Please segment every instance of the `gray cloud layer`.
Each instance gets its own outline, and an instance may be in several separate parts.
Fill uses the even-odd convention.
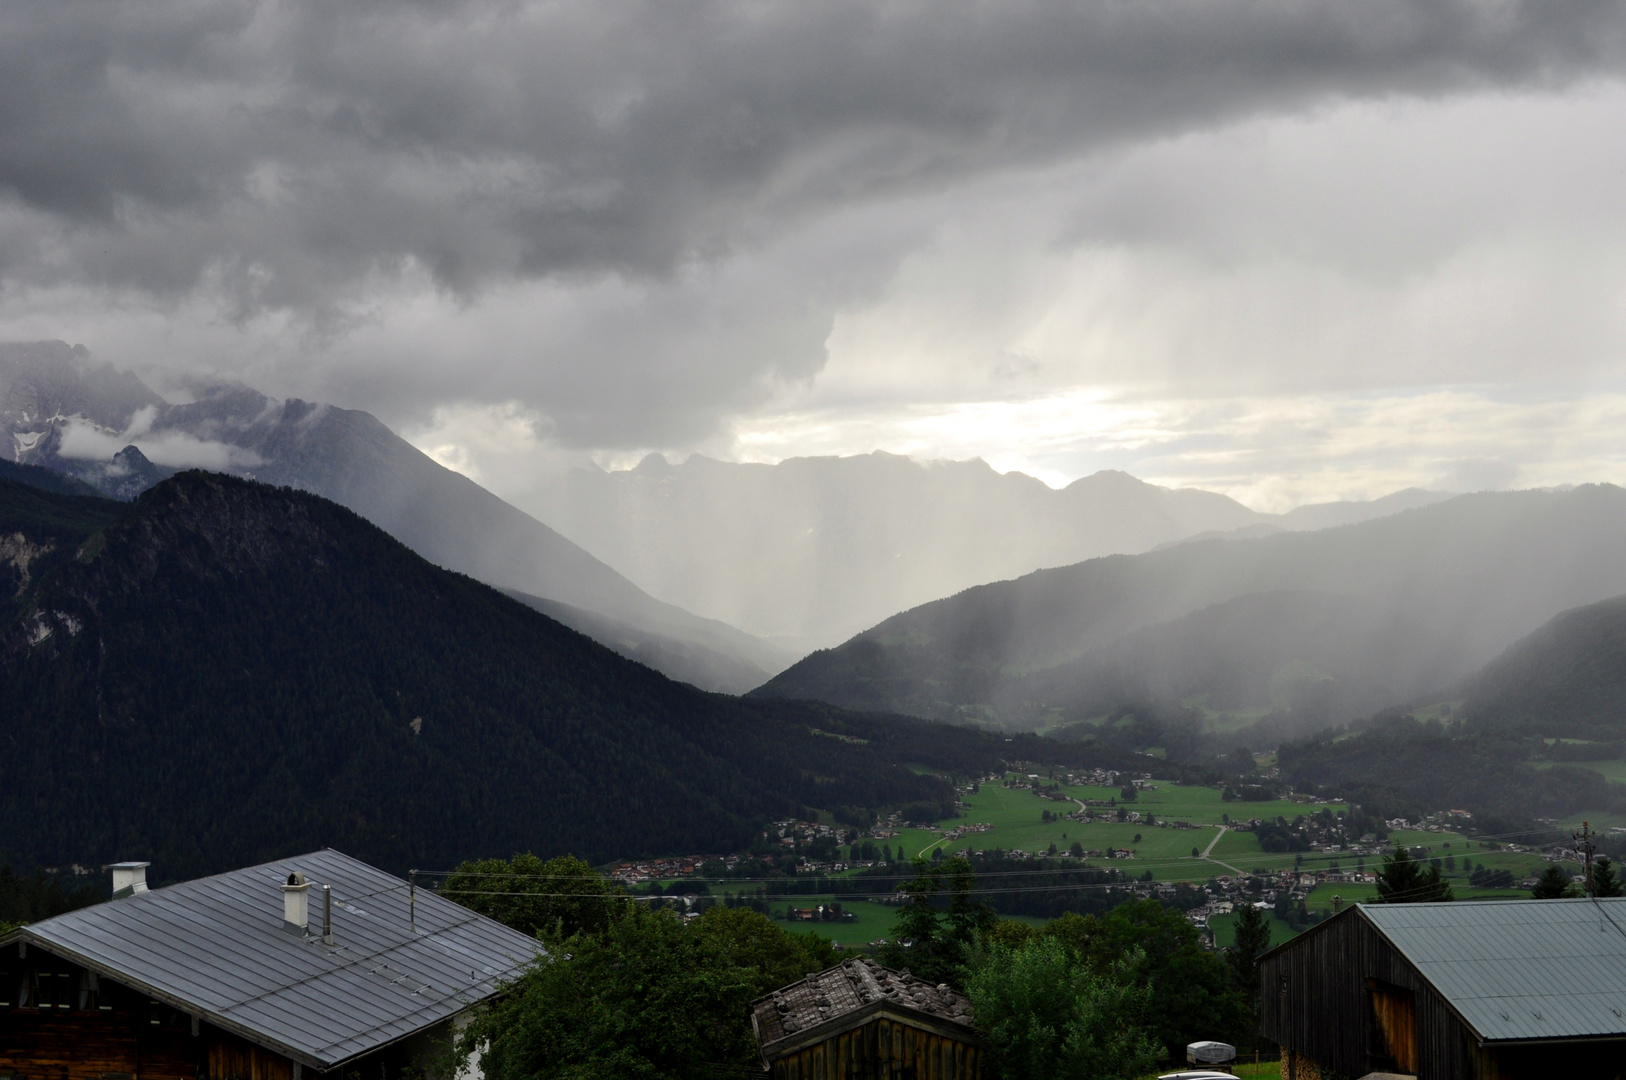
[[[1317,244],[1396,280],[1461,249],[1504,214],[1510,182],[1531,201],[1549,203],[1550,174],[1467,187],[1487,169],[1459,162],[1422,183],[1406,172],[1421,154],[1384,175],[1409,212],[1375,213],[1388,196],[1345,162],[1262,178],[1250,153],[1169,139],[1265,117],[1332,115],[1346,104],[1541,94],[1626,70],[1626,1],[1548,0],[1116,0],[1064,3],[776,2],[219,2],[183,0],[43,4],[0,0],[0,327],[9,336],[85,340],[117,364],[213,367],[280,394],[327,397],[420,427],[443,404],[520,402],[535,417],[538,442],[599,449],[686,448],[727,437],[728,421],[819,375],[826,408],[906,409],[930,381],[942,402],[1142,381],[1301,390],[1392,385],[1413,357],[1389,342],[1365,381],[1326,375],[1351,359],[1308,331],[1337,323],[1268,278],[1256,288],[1307,312],[1302,329],[1246,292],[1207,297],[1226,259],[1265,267]],[[1059,271],[1041,253],[1088,246],[1139,248],[1114,312],[1149,310],[1148,327],[1180,326],[1185,288],[1193,346],[1129,331],[1072,365],[1006,349]],[[867,381],[826,361],[843,316],[890,301],[897,330],[870,351],[915,357]],[[1476,343],[1426,349],[1438,383],[1547,360],[1494,326],[1512,360]],[[1581,327],[1567,354],[1613,356],[1567,281],[1559,320]],[[1111,325],[1110,312],[1068,326],[1056,355]],[[1074,293],[1112,300],[1109,272]],[[1478,302],[1423,306],[1422,325]],[[1568,242],[1553,244],[1555,266],[1580,266]],[[1007,372],[995,389],[956,368]],[[1119,166],[1092,177],[1088,163],[1117,153]],[[1329,287],[1328,312],[1360,304]],[[1278,342],[1235,331],[1279,324]],[[1381,312],[1343,334],[1363,343]],[[1291,285],[1308,277],[1291,264],[1273,271]],[[942,265],[905,273],[923,251]],[[1589,173],[1573,153],[1566,176]],[[1531,339],[1558,340],[1532,321]]]
[[[1584,1],[1375,0],[1359,4],[1284,3],[1279,0],[1143,0],[1133,3],[551,3],[139,3],[9,4],[0,9],[0,185],[27,213],[8,217],[3,270],[10,279],[89,281],[172,295],[211,282],[245,314],[269,307],[319,312],[370,275],[418,264],[443,288],[469,294],[495,279],[611,272],[652,276],[752,241],[836,203],[941,185],[973,173],[1052,159],[1104,144],[1261,110],[1295,109],[1341,95],[1433,94],[1490,85],[1557,84],[1622,64],[1622,4]]]

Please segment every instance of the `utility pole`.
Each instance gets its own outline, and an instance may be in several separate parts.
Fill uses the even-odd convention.
[[[1589,898],[1594,897],[1594,890],[1592,868],[1592,860],[1596,847],[1592,842],[1588,822],[1583,821],[1583,827],[1580,833],[1572,834],[1577,844],[1577,851],[1582,855],[1584,866],[1585,893]]]

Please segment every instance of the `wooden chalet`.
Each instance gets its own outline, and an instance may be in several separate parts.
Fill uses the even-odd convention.
[[[774,1080],[981,1080],[984,1053],[967,999],[943,985],[933,986],[904,972],[894,972],[866,959],[852,959],[761,998],[752,1005],[752,1022],[764,1064]]]
[[[0,938],[0,1077],[9,1080],[302,1080],[306,1071],[372,1080],[393,1080],[448,1042],[464,1011],[490,996],[537,956],[538,945],[528,937],[340,853],[324,851],[155,890],[146,889],[144,862],[116,865],[113,900],[18,929]]]
[[[1626,1071],[1626,904],[1626,898],[1356,905],[1264,955],[1261,959],[1261,1032],[1283,1048],[1283,1080],[1319,1080],[1334,1076],[1359,1077],[1378,1071],[1426,1080],[1621,1077]]]

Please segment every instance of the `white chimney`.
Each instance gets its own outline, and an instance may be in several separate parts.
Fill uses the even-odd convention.
[[[110,870],[112,875],[112,898],[117,899],[148,891],[146,880],[146,870],[151,864],[147,862],[121,862],[107,865],[104,869]]]
[[[286,883],[280,886],[284,896],[284,919],[283,930],[302,937],[306,935],[308,926],[308,905],[307,896],[309,884],[301,873],[291,872],[288,876]]]

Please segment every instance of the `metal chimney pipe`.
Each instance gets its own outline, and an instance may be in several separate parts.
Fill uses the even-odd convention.
[[[322,940],[324,944],[333,945],[331,913],[332,897],[330,884],[322,885],[323,899]]]

